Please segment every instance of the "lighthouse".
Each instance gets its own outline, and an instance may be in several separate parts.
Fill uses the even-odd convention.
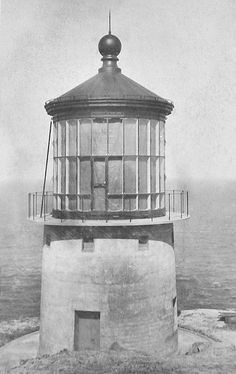
[[[44,241],[43,246],[39,354],[53,354],[64,349],[80,351],[85,350],[108,351],[115,348],[140,351],[160,357],[176,352],[178,346],[177,307],[173,221],[188,218],[188,195],[185,191],[166,190],[165,160],[165,123],[173,108],[173,103],[155,94],[123,74],[117,64],[122,42],[109,30],[108,34],[102,37],[97,45],[102,58],[102,65],[95,76],[55,99],[46,102],[45,108],[51,119],[43,193],[29,193],[29,219],[44,225]],[[47,168],[51,144],[53,149],[53,191],[45,191]]]

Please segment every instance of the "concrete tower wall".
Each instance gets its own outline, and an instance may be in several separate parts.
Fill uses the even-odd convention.
[[[74,350],[75,311],[81,311],[100,312],[100,350],[109,350],[114,344],[129,350],[136,350],[154,354],[161,357],[175,351],[177,347],[176,283],[175,278],[175,258],[173,249],[169,244],[159,241],[149,240],[147,244],[139,244],[139,240],[131,239],[94,239],[92,251],[85,251],[82,239],[52,241],[48,247],[45,243],[43,250],[42,283],[40,339],[40,354],[57,352],[63,349]]]

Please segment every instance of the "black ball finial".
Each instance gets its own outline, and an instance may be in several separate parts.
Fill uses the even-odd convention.
[[[108,35],[103,36],[99,42],[98,47],[100,54],[104,57],[108,56],[112,56],[117,57],[119,54],[121,50],[121,43],[119,39],[114,35],[110,34],[106,34]]]
[[[111,13],[109,10],[109,27],[108,34],[102,37],[99,42],[98,47],[100,54],[103,56],[101,60],[103,61],[103,66],[99,69],[99,73],[106,72],[112,73],[116,72],[117,73],[121,72],[121,70],[117,65],[118,58],[117,57],[119,54],[121,50],[121,43],[119,39],[114,35],[112,35],[111,30]]]

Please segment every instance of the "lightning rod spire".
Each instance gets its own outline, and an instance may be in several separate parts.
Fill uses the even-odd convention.
[[[109,36],[111,33],[111,12],[109,9]]]

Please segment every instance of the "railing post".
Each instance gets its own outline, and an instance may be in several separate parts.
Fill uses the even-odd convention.
[[[184,196],[184,192],[182,189],[182,194],[183,198],[182,196],[183,206],[183,215],[185,211],[185,205]]]
[[[31,193],[28,193],[28,218],[30,218],[31,210]]]
[[[61,196],[61,223],[62,221],[62,194]]]
[[[35,215],[37,218],[37,192],[35,192]]]
[[[108,220],[107,216],[108,208],[108,200],[106,197],[105,201],[105,205],[106,215],[106,224]]]
[[[173,214],[175,211],[175,190],[173,190]]]
[[[181,219],[183,214],[182,210],[183,206],[182,199],[182,192],[181,190],[180,196],[181,200],[180,198],[181,202],[180,200],[181,210]]]
[[[189,216],[189,195],[187,190],[186,194],[187,204],[187,216]]]
[[[130,223],[131,221],[131,198],[129,198],[129,207],[130,219]]]
[[[170,201],[170,192],[168,195],[168,202],[169,208],[168,206],[169,210],[169,221],[170,219],[170,204],[171,206]]]
[[[84,222],[84,218],[83,214],[84,210],[84,198],[85,197],[81,196],[82,200],[82,222]]]
[[[35,196],[33,193],[33,221],[35,217]]]

